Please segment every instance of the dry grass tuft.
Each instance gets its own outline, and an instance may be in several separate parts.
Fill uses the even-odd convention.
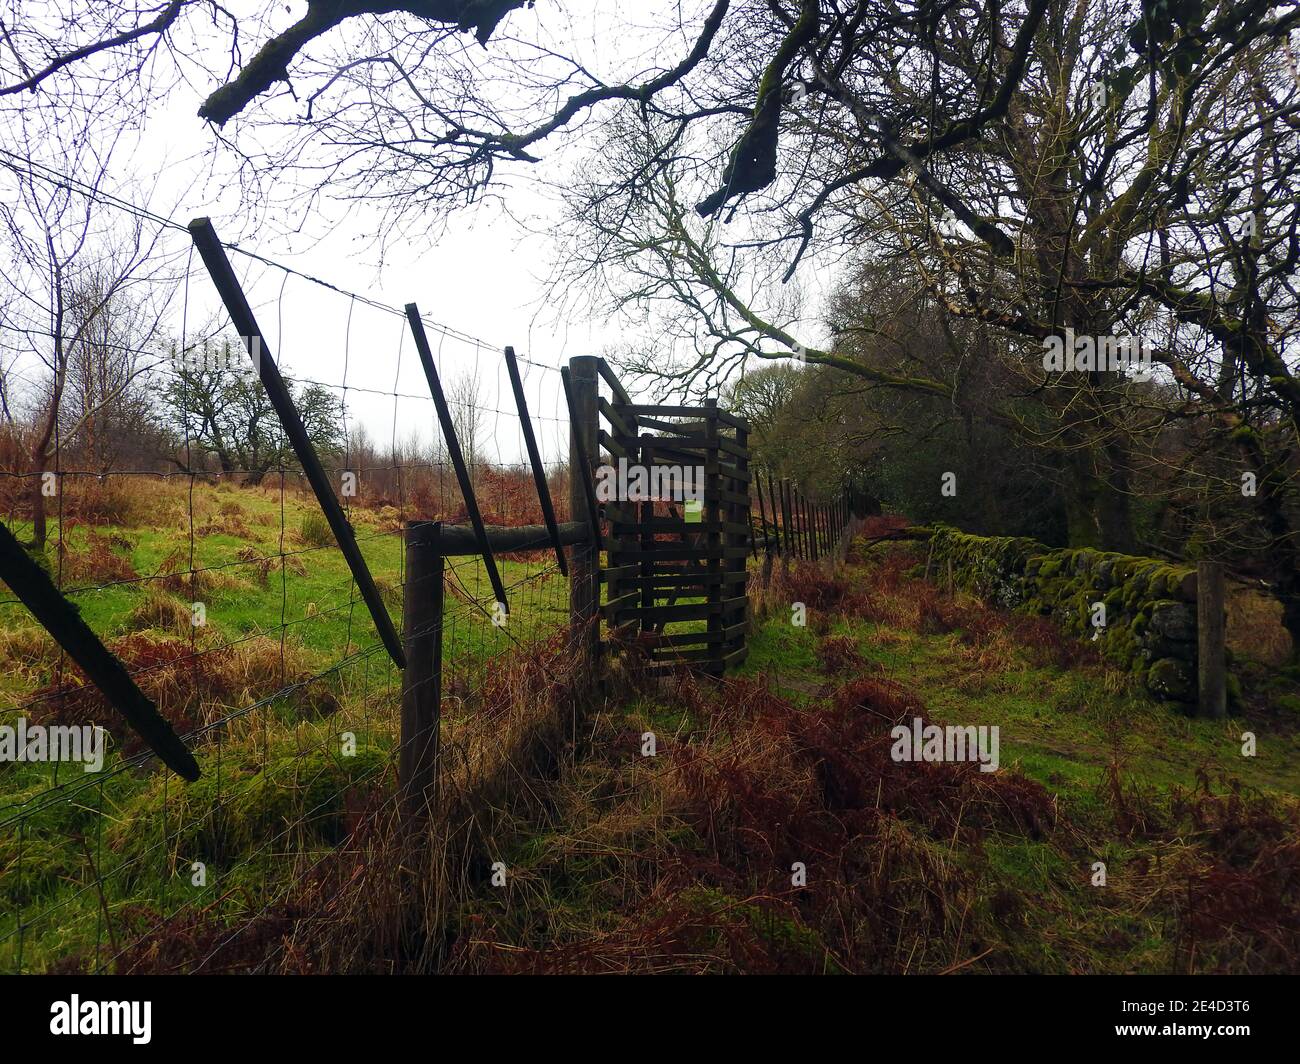
[[[187,547],[182,546],[176,548],[162,560],[155,575],[158,586],[167,591],[195,599],[221,592],[240,592],[252,590],[253,584],[223,567],[219,568],[197,568],[191,572],[188,568],[189,552]]]
[[[194,534],[198,537],[205,537],[215,535],[224,535],[244,539],[256,539],[256,535],[250,530],[245,520],[244,510],[236,504],[224,502],[219,511],[209,516],[200,523],[195,523]]]
[[[53,667],[60,657],[60,648],[44,629],[35,626],[0,630],[0,662],[9,670],[19,670],[29,677]]]
[[[193,616],[191,606],[162,589],[151,584],[146,589],[143,599],[133,608],[126,621],[127,629],[135,632],[153,629],[177,635],[187,634],[192,627]]]
[[[73,529],[65,528],[66,537],[59,545],[61,574],[64,587],[89,587],[136,580],[138,576],[129,555],[120,552],[121,537],[108,538],[86,528],[84,548],[78,549],[71,545]]]
[[[1257,590],[1230,586],[1227,597],[1227,626],[1226,635],[1228,647],[1238,658],[1247,659],[1271,666],[1281,666],[1291,660],[1293,650],[1291,638],[1282,623],[1282,603],[1275,598]]]
[[[970,765],[905,765],[892,761],[887,721],[861,707],[893,704],[888,715],[920,706],[913,696],[882,682],[854,681],[833,698],[802,709],[780,697],[763,681],[743,678],[705,685],[679,675],[666,681],[658,697],[686,708],[699,727],[666,743],[655,759],[632,757],[636,736],[606,729],[581,771],[561,783],[555,799],[566,833],[553,839],[548,863],[561,896],[550,896],[546,877],[526,869],[512,872],[511,895],[465,923],[450,964],[455,971],[548,973],[781,972],[940,970],[951,962],[951,944],[974,900],[977,882],[945,857],[954,839],[971,839],[993,831],[1037,837],[1053,830],[1055,806],[1039,785],[1011,774],[989,777]],[[590,886],[615,921],[584,924],[562,898],[581,887],[565,869],[599,861]],[[792,885],[791,868],[804,865],[814,890]]]
[[[290,686],[301,685],[289,693],[289,702],[302,713],[332,712],[338,701],[325,685],[306,683],[313,674],[312,659],[298,644],[258,636],[228,645],[204,647],[171,635],[136,632],[108,641],[108,647],[121,659],[140,687],[179,734],[187,734]],[[73,663],[68,663],[32,696],[31,715],[36,722],[105,726],[128,755],[143,750],[143,743]]]
[[[500,840],[523,819],[540,815],[544,781],[555,777],[571,740],[571,724],[583,698],[574,686],[580,674],[563,637],[488,669],[465,718],[443,727],[438,800],[414,838],[396,815],[392,777],[355,801],[342,843],[295,881],[291,892],[234,928],[213,914],[191,912],[156,925],[153,913],[138,922],[142,932],[123,968],[133,972],[187,972],[203,961],[203,971],[350,972],[404,972],[436,970],[445,963],[463,902],[484,882],[487,865],[498,856]]]
[[[254,579],[262,588],[267,586],[271,573],[283,568],[288,572],[298,576],[305,576],[307,571],[301,559],[293,555],[266,555],[255,547],[249,546],[237,551],[235,557],[252,571]]]

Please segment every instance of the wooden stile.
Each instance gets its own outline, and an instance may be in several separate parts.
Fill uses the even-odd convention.
[[[606,363],[599,362],[596,369],[613,394],[593,402],[596,423],[588,428],[597,445],[596,460],[617,469],[620,462],[654,473],[684,496],[689,470],[689,496],[666,499],[622,498],[602,502],[608,533],[599,577],[606,589],[599,615],[608,636],[635,640],[645,651],[652,671],[687,666],[714,675],[744,659],[747,622],[747,561],[756,544],[751,522],[751,493],[747,423],[718,409],[716,399],[698,407],[633,404]]]

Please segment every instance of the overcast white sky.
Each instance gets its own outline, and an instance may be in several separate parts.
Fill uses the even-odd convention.
[[[500,351],[507,343],[532,361],[556,368],[573,355],[602,353],[620,338],[620,322],[562,319],[541,301],[554,253],[547,240],[528,231],[545,227],[558,209],[546,183],[561,180],[581,148],[537,169],[536,175],[511,176],[504,194],[511,213],[526,221],[522,225],[492,203],[461,209],[437,240],[422,231],[386,236],[381,267],[374,239],[381,223],[378,210],[366,202],[325,204],[323,214],[313,215],[302,232],[288,239],[277,225],[252,229],[255,206],[241,201],[232,159],[211,128],[195,112],[215,82],[180,86],[150,112],[133,158],[119,152],[121,185],[136,183],[121,194],[182,222],[203,215],[211,217],[220,237],[331,283],[396,307],[414,299],[427,317],[486,341],[485,346],[432,336],[445,384],[460,374],[477,372],[486,408],[505,412],[489,419],[488,455],[512,461],[523,453]],[[349,420],[362,422],[381,441],[432,431],[432,406],[420,397],[428,395],[404,322],[301,280],[232,256],[262,326],[285,374],[348,387]],[[650,66],[663,33],[650,27],[641,35],[628,30],[629,13],[611,0],[593,5],[548,3],[510,17],[531,20],[576,49],[589,69],[612,78],[631,64]],[[557,375],[526,367],[528,395],[549,460],[564,452],[565,413]],[[188,297],[188,328],[192,331],[219,305],[197,259]],[[659,62],[674,61],[689,46],[680,40]],[[556,158],[564,141],[543,144],[542,153]],[[354,20],[333,32],[344,36],[360,28]],[[185,246],[185,236],[175,233],[168,246]],[[302,3],[296,2],[283,19],[296,18]],[[44,160],[58,170],[62,160],[52,154]],[[261,44],[260,40],[244,42],[245,53]]]
[[[615,331],[599,321],[559,322],[538,303],[553,254],[548,243],[490,202],[460,210],[437,239],[419,231],[407,239],[389,234],[381,252],[374,239],[381,222],[378,209],[364,202],[325,207],[337,220],[313,216],[302,233],[289,238],[272,227],[249,229],[255,206],[241,202],[238,184],[228,179],[234,164],[223,148],[211,153],[218,137],[196,113],[209,85],[176,89],[150,116],[132,163],[142,185],[158,183],[150,202],[181,222],[208,215],[222,238],[332,284],[398,308],[414,300],[427,317],[487,342],[483,347],[430,334],[445,387],[458,375],[475,373],[488,414],[484,443],[489,457],[512,461],[523,454],[501,350],[508,343],[523,357],[556,368],[573,355],[599,353]],[[434,430],[432,408],[405,321],[236,255],[231,258],[285,374],[348,387],[347,412],[381,442],[415,433],[427,439]],[[524,365],[529,403],[548,461],[565,453],[567,421],[558,376]],[[511,213],[543,221],[554,208],[541,189],[516,180],[508,195]],[[218,304],[196,259],[187,316],[198,325]],[[595,18],[581,27],[590,37],[598,32]]]

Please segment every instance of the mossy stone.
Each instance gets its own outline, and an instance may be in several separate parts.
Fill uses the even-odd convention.
[[[1185,703],[1195,701],[1195,685],[1191,667],[1185,662],[1171,658],[1162,658],[1153,663],[1147,672],[1146,682],[1148,689],[1160,699]]]

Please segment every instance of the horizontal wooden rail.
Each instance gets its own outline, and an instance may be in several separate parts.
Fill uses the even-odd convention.
[[[554,543],[549,529],[544,525],[533,525],[510,527],[486,525],[484,529],[487,540],[494,554],[549,549]],[[444,556],[458,556],[479,554],[481,549],[476,530],[469,525],[455,526],[443,524],[441,528],[440,550]],[[590,542],[590,530],[587,522],[561,522],[558,526],[558,537],[561,547]]]
[[[666,417],[680,417],[692,420],[702,421],[709,417],[714,417],[728,427],[742,429],[746,427],[743,420],[720,410],[714,410],[706,414],[701,408],[667,405],[652,405],[630,404],[627,409],[633,414]]]

